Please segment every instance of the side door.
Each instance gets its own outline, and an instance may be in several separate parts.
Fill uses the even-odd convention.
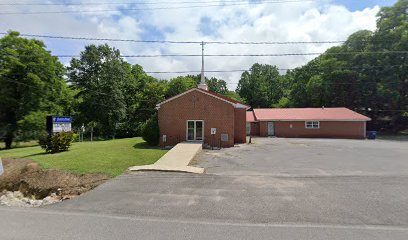
[[[268,132],[268,136],[272,136],[276,135],[274,133],[274,122],[268,122],[267,124]]]

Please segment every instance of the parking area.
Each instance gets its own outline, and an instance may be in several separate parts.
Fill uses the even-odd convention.
[[[75,199],[47,207],[52,210],[73,212],[78,211],[95,213],[120,214],[157,219],[186,221],[273,224],[289,223],[298,224],[357,226],[401,226],[408,227],[408,158],[408,147],[407,142],[318,139],[294,139],[261,138],[253,140],[253,144],[218,150],[205,150],[193,161],[194,166],[206,167],[206,174],[175,173],[165,172],[138,172],[122,175]]]
[[[335,139],[303,139],[281,138],[252,138],[252,144],[240,145],[234,148],[217,151],[206,151],[197,157],[197,165],[206,168],[207,173],[211,174],[228,175],[260,175],[283,176],[377,176],[408,175],[408,142],[376,140],[377,141],[365,140]]]

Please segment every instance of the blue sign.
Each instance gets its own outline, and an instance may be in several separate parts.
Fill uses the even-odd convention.
[[[72,117],[68,116],[53,116],[53,123],[71,123],[72,121]]]
[[[50,124],[50,129],[49,131],[53,133],[60,132],[69,132],[73,129],[71,129],[72,117],[70,116],[52,116],[52,119],[49,119],[53,121]]]

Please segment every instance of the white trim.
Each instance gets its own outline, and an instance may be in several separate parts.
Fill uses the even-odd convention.
[[[233,108],[242,108],[249,109],[250,107],[240,103],[235,103],[227,100],[223,98],[217,96],[205,91],[198,88],[193,88],[191,89],[186,91],[170,98],[156,105],[156,109],[159,109],[161,105],[171,101],[175,99],[193,91],[198,91],[207,95],[223,101],[231,104],[235,107]]]
[[[309,121],[305,121],[305,128],[308,129],[320,129],[320,121],[316,120],[307,120]],[[311,123],[312,127],[308,127],[308,122],[310,126],[310,122]],[[314,126],[317,121],[317,127],[314,127]]]
[[[234,108],[241,108],[248,109],[251,108],[243,104],[239,103],[235,103],[233,104]]]
[[[200,119],[196,120],[191,119],[187,120],[186,121],[186,141],[191,142],[204,142],[205,135],[204,126],[204,120]],[[192,140],[188,140],[188,123],[189,121],[193,121],[194,123],[194,139],[196,138],[196,133],[195,131],[196,127],[195,122],[199,121],[202,122],[202,140]]]
[[[367,136],[366,135],[366,122],[364,122],[363,132],[364,140]]]

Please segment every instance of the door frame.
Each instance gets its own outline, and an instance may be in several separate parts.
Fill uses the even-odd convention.
[[[275,125],[273,121],[268,121],[267,124],[267,136],[275,136]],[[272,125],[272,134],[270,134],[269,126],[270,122]]]
[[[200,120],[199,118],[199,120],[189,119],[190,120],[186,120],[186,141],[193,142],[204,142],[204,120]],[[188,122],[189,122],[192,121],[194,122],[194,140],[189,140],[188,137]],[[202,140],[196,140],[196,122],[202,122]]]

